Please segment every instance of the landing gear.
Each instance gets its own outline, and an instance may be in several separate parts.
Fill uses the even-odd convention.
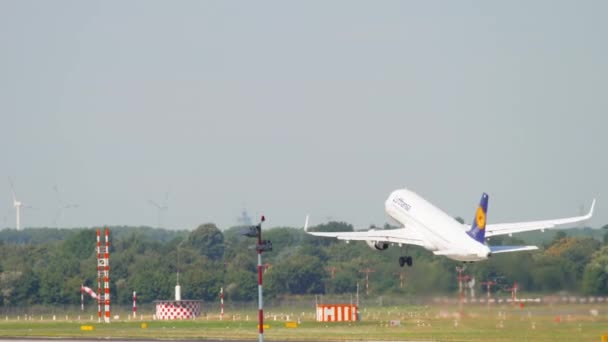
[[[399,259],[399,263],[400,267],[404,267],[405,263],[406,265],[407,263],[408,267],[411,267],[413,263],[413,260],[411,256],[400,256]],[[404,251],[404,246],[400,244],[401,250],[401,254],[405,254]]]
[[[400,257],[399,258],[399,263],[400,267],[404,267],[405,263],[406,265],[407,263],[408,267],[411,267],[413,263],[413,260],[411,256],[402,256]]]

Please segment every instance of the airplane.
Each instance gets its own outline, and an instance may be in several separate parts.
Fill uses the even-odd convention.
[[[513,252],[536,250],[538,246],[490,246],[485,243],[486,238],[494,236],[537,230],[551,229],[559,225],[570,224],[586,220],[592,217],[596,199],[593,199],[590,210],[586,215],[567,218],[511,223],[486,224],[486,219],[489,197],[488,193],[483,193],[471,226],[461,223],[417,194],[407,189],[400,189],[392,192],[385,202],[385,210],[388,215],[403,226],[397,229],[344,232],[308,232],[308,223],[309,217],[307,215],[304,227],[305,232],[311,235],[323,237],[333,237],[347,242],[352,241],[365,241],[370,248],[381,251],[387,249],[390,244],[421,246],[439,256],[444,256],[457,261],[470,262],[486,260],[494,254]],[[412,267],[413,261],[411,256],[400,256],[398,262],[402,268],[405,264]]]

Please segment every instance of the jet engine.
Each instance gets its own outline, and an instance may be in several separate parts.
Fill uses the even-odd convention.
[[[388,249],[389,245],[389,243],[380,241],[366,241],[366,244],[372,249],[378,250],[380,251]]]

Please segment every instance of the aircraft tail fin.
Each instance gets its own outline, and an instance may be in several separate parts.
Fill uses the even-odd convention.
[[[483,244],[485,244],[486,215],[488,206],[488,202],[489,198],[488,194],[483,193],[472,224],[470,229],[467,233],[470,237]]]

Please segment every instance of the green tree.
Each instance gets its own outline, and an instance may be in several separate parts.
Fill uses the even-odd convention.
[[[217,228],[215,224],[208,223],[206,224],[202,224],[189,234],[187,239],[184,245],[198,251],[200,255],[203,255],[212,260],[222,260],[224,253],[224,238],[222,232]]]
[[[71,235],[63,242],[61,246],[61,250],[64,255],[68,255],[73,256],[79,259],[85,259],[94,254],[95,252],[95,239],[96,233],[94,229],[83,230],[77,231]]]
[[[210,261],[202,259],[199,259],[184,272],[183,281],[184,286],[182,291],[185,297],[191,299],[201,299],[210,301],[218,298],[220,289],[223,285],[223,265],[221,261]]]
[[[416,261],[415,267],[407,269],[407,276],[408,290],[414,293],[422,294],[441,293],[448,293],[453,291],[455,287],[455,279],[456,277],[454,267],[457,263],[447,260],[443,260],[439,258],[430,260],[423,259]]]
[[[598,248],[600,244],[598,241],[592,238],[576,238],[566,237],[554,241],[544,252],[543,254],[537,257],[533,273],[534,283],[540,290],[566,290],[575,291],[581,288],[584,270],[592,255]]]
[[[229,258],[226,258],[226,271],[224,274],[223,282],[226,298],[229,300],[236,300],[238,301],[249,300],[257,298],[257,265],[255,251],[244,249]]]
[[[318,257],[310,255],[300,255],[297,257],[284,260],[275,265],[267,272],[268,276],[268,286],[271,293],[275,295],[292,294],[317,294],[324,293],[323,280],[327,275],[322,263]]]
[[[227,274],[224,282],[226,298],[233,301],[248,301],[257,298],[257,273],[241,269],[234,269],[233,271]]]
[[[40,303],[40,281],[35,273],[30,268],[26,268],[21,271],[21,275],[14,285],[13,290],[9,298],[9,302],[6,304],[15,305],[31,305]]]
[[[173,287],[175,283],[167,275],[152,269],[143,269],[132,276],[128,282],[128,287],[138,292],[138,301],[144,303],[156,300],[173,298]]]
[[[603,246],[602,248],[594,253],[590,261],[585,268],[584,272],[582,289],[585,294],[604,295],[608,294],[608,246]]]
[[[352,293],[356,291],[356,285],[358,281],[358,275],[355,269],[349,268],[344,269],[340,268],[335,274],[334,278],[326,281],[326,288],[328,293],[342,294],[345,293]]]

